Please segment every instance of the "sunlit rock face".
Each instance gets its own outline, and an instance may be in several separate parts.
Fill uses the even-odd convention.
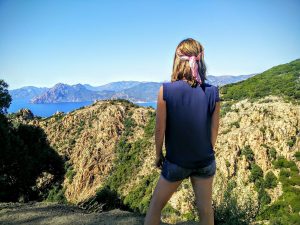
[[[289,160],[295,161],[299,169],[299,161],[296,161],[294,154],[300,149],[299,133],[300,125],[300,107],[275,96],[268,96],[258,101],[252,102],[246,99],[233,104],[230,109],[220,120],[219,133],[215,147],[217,167],[217,172],[214,179],[213,198],[215,204],[221,202],[224,191],[230,181],[235,181],[236,185],[232,192],[238,193],[238,203],[242,205],[250,196],[257,204],[257,193],[254,189],[254,183],[249,180],[250,174],[250,162],[242,152],[246,147],[251,149],[253,153],[253,162],[262,168],[264,175],[269,171],[273,171],[277,177],[279,172],[271,166],[270,149],[275,150],[277,156],[283,156]],[[76,203],[83,201],[95,195],[97,191],[105,182],[110,175],[117,155],[115,148],[124,130],[124,120],[129,115],[135,122],[133,133],[128,140],[130,144],[144,136],[144,128],[150,119],[148,112],[155,112],[154,108],[146,108],[122,102],[98,101],[91,105],[66,114],[58,114],[46,119],[39,119],[35,118],[24,122],[40,126],[45,130],[51,145],[58,153],[68,159],[72,167],[66,176],[63,185],[66,189],[65,194],[68,201]],[[150,139],[151,145],[145,147],[140,167],[132,174],[132,178],[120,186],[119,193],[125,196],[138,186],[142,178],[161,171],[153,166],[155,155],[155,144],[154,136]],[[194,209],[194,195],[190,181],[185,179],[169,201],[170,205],[182,215]],[[275,188],[267,190],[273,203],[282,193],[280,181]],[[176,222],[180,216],[168,217],[162,219],[166,222]]]

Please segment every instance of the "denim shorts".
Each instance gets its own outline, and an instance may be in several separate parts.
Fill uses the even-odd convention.
[[[191,176],[203,178],[208,178],[214,176],[216,172],[216,163],[215,159],[207,166],[206,166],[202,168],[198,168],[194,169],[184,168],[174,163],[172,163],[166,159],[163,162],[161,173],[162,176],[169,181],[177,181],[182,180]]]

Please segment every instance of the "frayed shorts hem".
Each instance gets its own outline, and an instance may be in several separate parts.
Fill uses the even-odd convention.
[[[172,163],[166,159],[165,159],[163,163],[162,168],[161,175],[167,180],[171,182],[173,182],[183,180],[190,177],[203,178],[210,178],[214,176],[216,172],[216,163],[215,159],[207,166],[202,168],[198,168],[194,169],[184,168],[174,163]]]

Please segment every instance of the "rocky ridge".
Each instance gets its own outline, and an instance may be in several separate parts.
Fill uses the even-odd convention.
[[[217,173],[215,177],[213,194],[214,204],[220,204],[224,191],[232,180],[237,184],[233,189],[233,193],[238,193],[238,202],[241,206],[246,203],[247,199],[251,198],[254,205],[258,205],[258,195],[254,187],[254,183],[249,180],[250,174],[250,161],[241,153],[246,146],[250,147],[253,152],[253,161],[262,168],[264,175],[269,171],[273,171],[277,177],[279,171],[273,168],[269,154],[269,149],[275,149],[276,154],[296,162],[298,170],[300,166],[294,155],[300,148],[299,127],[300,121],[300,106],[289,103],[276,96],[268,96],[258,101],[253,102],[247,99],[230,104],[228,111],[221,119],[219,134],[215,148],[217,165]],[[125,128],[124,123],[129,115],[137,125],[133,127],[132,134],[127,142],[132,144],[144,135],[145,124],[150,122],[149,112],[156,112],[152,107],[145,108],[125,102],[111,101],[98,101],[90,106],[84,107],[67,114],[58,114],[49,118],[41,119],[24,120],[23,122],[43,127],[52,147],[69,160],[71,166],[65,178],[64,185],[66,199],[75,204],[88,199],[96,194],[97,190],[102,187],[111,174],[117,154],[115,148]],[[163,217],[164,222],[174,223],[186,219],[191,212],[195,212],[194,207],[194,197],[189,180],[184,180],[169,202],[171,207],[179,213]],[[159,172],[153,165],[155,154],[154,136],[148,140],[152,143],[144,149],[141,164],[129,181],[120,186],[119,193],[124,196],[130,194],[140,183],[146,177]],[[273,203],[281,194],[282,190],[280,182],[275,188],[267,190]],[[223,106],[229,102],[222,102]],[[289,143],[292,138],[293,144]]]

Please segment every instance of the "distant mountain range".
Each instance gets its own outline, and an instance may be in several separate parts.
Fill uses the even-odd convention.
[[[49,90],[50,89],[45,87],[39,88],[41,87],[28,86],[24,86],[26,87],[18,88],[20,89],[9,90],[10,95],[12,96],[13,100],[20,99],[27,101],[29,101],[35,97],[39,96],[43,94]]]
[[[75,102],[93,101],[98,100],[123,98],[133,102],[154,102],[157,98],[157,93],[162,82],[150,82],[128,81],[118,81],[99,86],[92,86],[89,84],[81,84],[71,85],[60,83],[57,84],[52,88],[28,86],[13,90],[9,90],[10,94],[14,100],[24,100],[35,104],[42,103],[52,103]],[[219,76],[208,75],[208,83],[218,86],[222,86],[226,84],[235,83],[250,78],[256,74],[251,74],[249,75],[245,75],[233,76],[229,75]]]

